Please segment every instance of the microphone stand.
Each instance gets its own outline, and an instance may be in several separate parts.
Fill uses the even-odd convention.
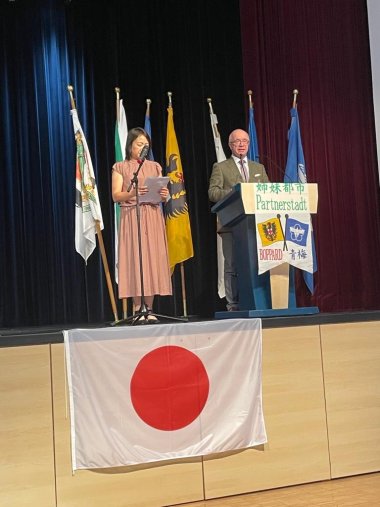
[[[130,317],[121,320],[116,323],[126,322],[132,325],[141,324],[153,324],[158,323],[158,320],[148,320],[148,316],[153,316],[157,318],[162,318],[184,322],[188,322],[187,318],[169,316],[153,313],[152,310],[147,307],[145,303],[143,270],[142,253],[141,231],[140,214],[140,209],[138,187],[138,175],[143,164],[144,164],[146,157],[144,157],[139,161],[139,165],[137,169],[134,173],[127,191],[128,193],[133,186],[136,191],[136,216],[137,222],[138,242],[139,260],[140,276],[141,298],[141,305],[139,311]]]

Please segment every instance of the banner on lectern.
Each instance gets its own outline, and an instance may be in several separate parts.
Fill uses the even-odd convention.
[[[281,264],[286,262],[302,270],[313,273],[313,258],[311,238],[311,222],[308,191],[307,185],[300,183],[259,183],[254,185],[255,198],[258,265],[258,273],[261,274]]]

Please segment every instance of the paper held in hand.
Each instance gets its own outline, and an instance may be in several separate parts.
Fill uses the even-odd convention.
[[[166,186],[169,182],[169,177],[149,177],[145,180],[144,185],[148,187],[148,191],[146,194],[139,196],[140,203],[152,203],[154,204],[162,202],[162,199],[160,193],[160,189]]]

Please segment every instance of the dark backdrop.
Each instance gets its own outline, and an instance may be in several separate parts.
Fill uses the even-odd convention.
[[[211,213],[206,191],[215,154],[206,99],[211,96],[227,155],[226,139],[232,128],[247,127],[247,88],[253,88],[260,148],[271,179],[281,181],[287,147],[286,138],[293,87],[300,88],[299,109],[309,180],[320,183],[320,210],[315,225],[319,268],[313,302],[300,286],[300,304],[316,302],[322,312],[380,308],[380,264],[375,252],[379,250],[379,207],[365,2],[357,0],[309,1],[212,0],[187,2],[152,0],[141,5],[128,1],[97,2],[52,0],[1,2],[0,104],[2,119],[0,134],[2,164],[0,178],[0,327],[58,324],[97,323],[113,320],[98,247],[86,265],[74,248],[74,184],[75,150],[67,85],[72,83],[80,118],[94,162],[105,227],[103,231],[108,260],[113,265],[113,205],[111,199],[111,169],[114,159],[115,86],[120,86],[125,104],[129,128],[144,124],[145,100],[150,97],[154,157],[164,165],[165,153],[167,92],[173,92],[174,121],[185,175],[195,254],[185,265],[188,313],[207,317],[223,306],[216,293],[216,261],[215,218]],[[176,273],[174,298],[161,298],[157,308],[160,312],[182,314],[181,295]]]

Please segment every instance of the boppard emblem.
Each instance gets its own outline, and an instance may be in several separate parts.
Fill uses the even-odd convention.
[[[277,236],[277,227],[275,223],[273,222],[268,221],[267,223],[262,224],[262,228],[265,236],[267,240],[272,242],[276,240]]]

